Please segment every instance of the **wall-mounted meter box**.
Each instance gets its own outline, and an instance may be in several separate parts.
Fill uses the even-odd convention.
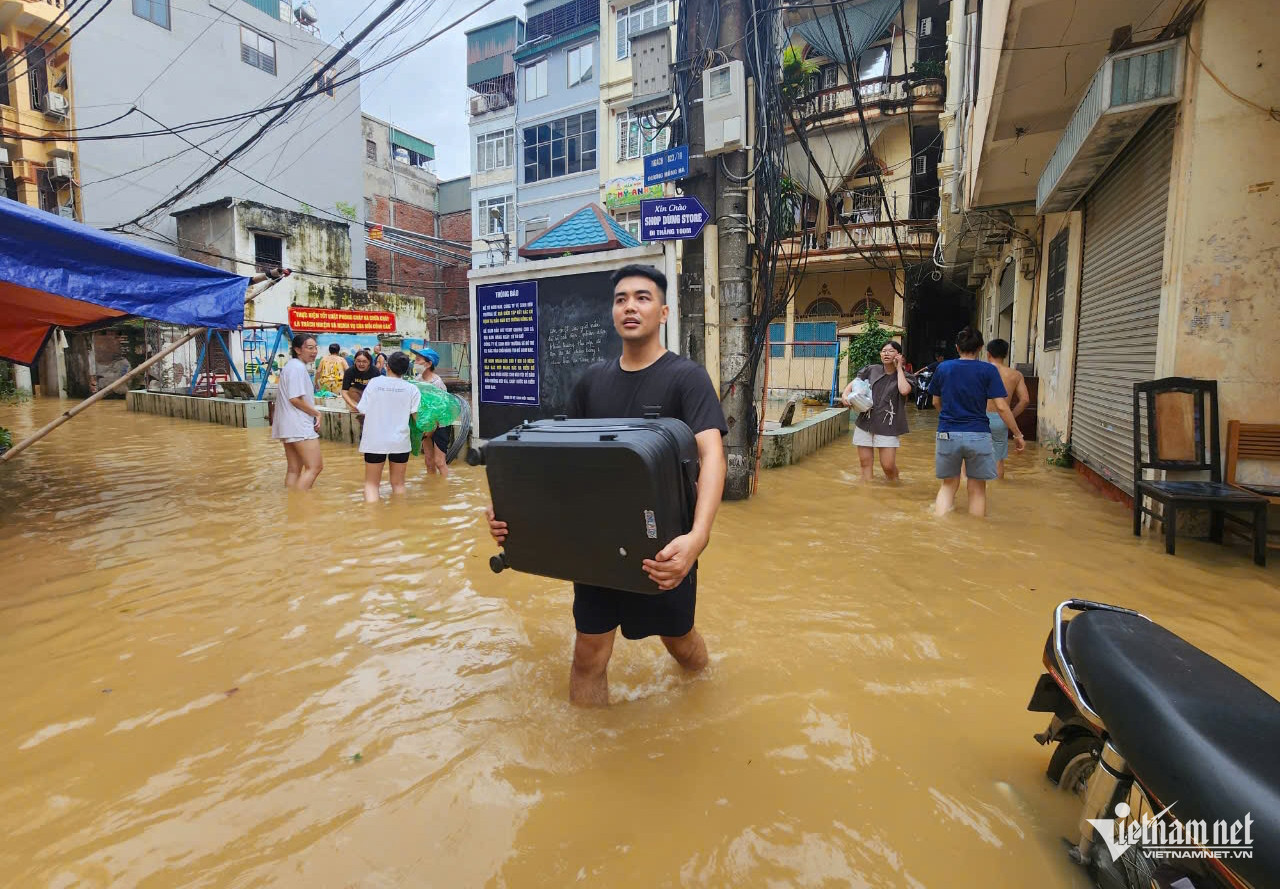
[[[746,119],[747,97],[743,61],[735,60],[726,64],[704,70],[702,84],[705,156],[710,157],[745,148],[747,144]]]

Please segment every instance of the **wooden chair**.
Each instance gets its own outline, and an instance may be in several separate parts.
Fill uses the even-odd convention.
[[[1238,463],[1241,459],[1256,461],[1280,462],[1280,424],[1245,424],[1238,420],[1232,420],[1228,422],[1225,470],[1225,482],[1232,486],[1266,497],[1271,505],[1280,505],[1280,485],[1270,485],[1257,482],[1240,482],[1237,478]],[[1274,537],[1278,529],[1272,529],[1267,544],[1270,548],[1280,549],[1280,540]],[[1235,523],[1248,524],[1234,516],[1228,515],[1227,519]]]
[[[1210,539],[1220,544],[1223,539],[1224,517],[1228,512],[1253,512],[1255,564],[1266,564],[1267,515],[1268,501],[1264,496],[1222,482],[1219,439],[1219,418],[1216,381],[1173,377],[1134,384],[1133,402],[1134,504],[1133,509],[1133,535],[1140,536],[1143,513],[1160,519],[1164,527],[1166,553],[1174,555],[1177,510],[1184,507],[1210,510]],[[1179,472],[1209,472],[1209,481],[1144,479],[1146,469]],[[1147,498],[1162,505],[1159,514],[1145,505]],[[1144,453],[1143,417],[1146,421]]]

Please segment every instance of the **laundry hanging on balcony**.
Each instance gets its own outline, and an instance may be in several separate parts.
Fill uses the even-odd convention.
[[[866,159],[866,142],[874,145],[887,122],[872,122],[867,124],[867,140],[863,139],[863,130],[858,126],[825,127],[820,131],[813,131],[808,139],[809,148],[822,173],[815,170],[798,139],[789,141],[786,151],[787,175],[809,195],[821,201],[845,189],[846,183]]]
[[[867,47],[879,39],[897,16],[902,6],[902,0],[867,0],[867,2],[838,5],[835,12],[802,23],[792,28],[790,34],[799,37],[821,55],[842,64],[847,64],[861,56]],[[837,14],[842,18],[844,38],[842,42],[841,27],[836,18]]]

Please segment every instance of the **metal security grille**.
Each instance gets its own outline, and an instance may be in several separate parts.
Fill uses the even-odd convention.
[[[1078,459],[1128,493],[1132,494],[1132,403],[1133,383],[1153,378],[1156,363],[1164,244],[1173,143],[1173,111],[1163,110],[1155,114],[1086,196],[1081,293],[1071,432],[1072,451]]]
[[[1014,263],[1007,263],[999,279],[999,296],[998,311],[1002,313],[1013,306],[1015,298],[1016,273],[1014,269]]]

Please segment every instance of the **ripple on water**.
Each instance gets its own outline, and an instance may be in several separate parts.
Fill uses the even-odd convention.
[[[934,521],[931,441],[925,430],[904,439],[902,485],[861,484],[847,439],[790,468],[767,472],[752,502],[724,504],[700,573],[699,618],[713,661],[701,676],[685,676],[654,641],[618,643],[611,669],[613,708],[586,712],[567,706],[571,593],[557,580],[488,572],[484,475],[462,466],[444,483],[411,464],[409,497],[368,509],[359,500],[363,466],[352,448],[323,443],[326,468],[314,493],[289,497],[281,490],[282,456],[264,432],[134,415],[112,402],[96,408],[0,471],[0,547],[5,554],[0,745],[11,751],[0,796],[0,872],[20,886],[474,886],[890,886],[945,889],[999,885],[1076,886],[1077,876],[1053,844],[1071,815],[1043,783],[1044,751],[1028,740],[1043,724],[1026,710],[1053,604],[1071,594],[1122,602],[1148,612],[1273,691],[1280,688],[1275,568],[1259,571],[1235,548],[1180,541],[1178,559],[1165,558],[1157,541],[1129,535],[1127,514],[1030,455],[1013,460],[1010,481],[992,487],[988,522],[959,513]],[[0,422],[22,436],[60,409],[44,402],[0,409]]]

